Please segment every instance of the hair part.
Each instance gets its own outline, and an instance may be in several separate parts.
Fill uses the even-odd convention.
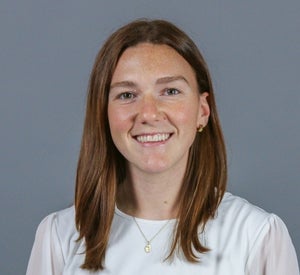
[[[168,259],[172,258],[177,250],[181,250],[186,259],[190,262],[195,262],[199,260],[199,255],[210,250],[199,241],[199,229],[204,230],[205,225],[209,219],[213,218],[226,189],[227,170],[225,145],[218,117],[211,78],[205,61],[194,42],[182,31],[171,23],[163,20],[136,20],[122,27],[111,35],[101,49],[97,56],[91,73],[88,91],[85,121],[77,170],[75,195],[76,225],[79,232],[78,241],[83,239],[86,245],[85,260],[81,268],[95,271],[104,269],[104,263],[114,212],[118,185],[126,178],[126,161],[116,148],[114,144],[110,133],[107,113],[108,105],[108,97],[112,76],[122,53],[128,48],[143,43],[149,43],[161,45],[167,45],[175,50],[188,62],[195,72],[199,93],[208,92],[208,103],[210,107],[210,118],[204,131],[197,135],[190,149],[186,172],[184,176],[179,204],[178,222]]]

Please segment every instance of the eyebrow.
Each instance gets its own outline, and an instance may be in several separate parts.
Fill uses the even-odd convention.
[[[189,84],[189,83],[186,78],[180,75],[176,76],[168,76],[157,79],[156,84],[164,84],[176,81],[184,81],[188,86]],[[121,82],[116,82],[111,85],[110,88],[111,89],[118,87],[135,88],[137,87],[137,84],[135,82],[131,81],[119,81]]]
[[[121,82],[116,82],[111,85],[110,88],[111,89],[115,88],[116,87],[124,87],[133,88],[137,86],[133,81],[119,81]]]
[[[169,76],[160,78],[155,82],[158,84],[163,84],[172,82],[177,81],[182,81],[187,82],[185,83],[189,85],[189,83],[186,78],[180,75],[176,76]]]

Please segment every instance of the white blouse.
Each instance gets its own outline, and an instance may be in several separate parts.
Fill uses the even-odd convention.
[[[133,218],[116,208],[105,260],[105,269],[96,273],[91,273],[80,268],[84,260],[84,252],[85,248],[84,241],[77,242],[78,234],[75,225],[75,212],[73,207],[54,213],[46,217],[38,227],[26,275],[85,275],[89,274],[118,275],[191,275],[195,274],[220,275],[299,275],[299,271],[296,254],[288,232],[282,220],[274,214],[270,214],[240,198],[226,193],[219,207],[216,217],[208,222],[204,232],[198,235],[201,239],[211,250],[205,254],[201,254],[199,263],[189,263],[179,254],[171,261],[164,261],[168,253],[176,220],[163,221],[136,219],[139,228]],[[147,254],[144,250],[146,243],[140,228],[147,239],[154,238],[151,242],[152,251]]]

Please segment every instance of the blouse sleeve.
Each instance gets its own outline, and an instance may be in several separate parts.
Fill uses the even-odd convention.
[[[64,259],[61,247],[59,236],[57,231],[56,220],[56,213],[50,215],[43,220],[38,227],[36,234],[27,269],[26,275],[36,275],[40,274],[47,275],[58,275],[62,274],[64,265]]]
[[[269,217],[268,221],[260,233],[252,249],[252,253],[249,258],[247,270],[246,275],[281,275],[285,274],[292,275],[299,275],[299,270],[296,253],[287,229],[285,225],[280,218],[273,214]]]

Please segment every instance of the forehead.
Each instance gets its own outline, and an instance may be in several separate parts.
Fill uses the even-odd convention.
[[[142,43],[132,47],[127,48],[121,56],[117,64],[116,68],[114,72],[112,81],[116,78],[128,76],[132,74],[145,74],[168,75],[183,75],[187,77],[195,77],[194,71],[188,62],[174,49],[166,45],[146,43]]]

